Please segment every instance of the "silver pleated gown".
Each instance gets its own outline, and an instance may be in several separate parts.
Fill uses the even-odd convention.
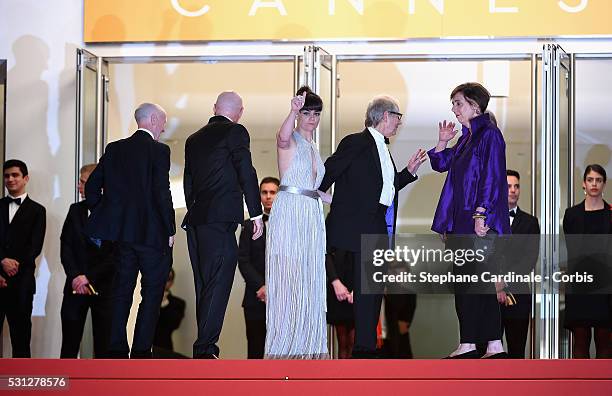
[[[321,201],[302,195],[279,191],[272,207],[268,224],[266,242],[266,276],[267,293],[265,359],[328,359],[326,316],[326,283],[325,260],[326,242],[325,229]],[[323,178],[325,169],[316,147],[305,139],[298,133],[294,131],[293,136],[297,144],[295,155],[281,181],[281,185],[311,190],[317,190]],[[313,171],[313,160],[316,167],[316,181]]]

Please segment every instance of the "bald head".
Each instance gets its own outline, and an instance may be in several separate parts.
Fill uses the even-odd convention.
[[[156,140],[158,140],[160,135],[164,132],[167,119],[165,110],[159,105],[151,103],[144,103],[139,105],[134,114],[138,127],[146,129],[152,132]]]
[[[219,94],[213,109],[215,115],[220,115],[225,116],[229,118],[234,122],[238,122],[242,114],[243,110],[243,106],[242,99],[238,93],[231,91],[226,91]]]

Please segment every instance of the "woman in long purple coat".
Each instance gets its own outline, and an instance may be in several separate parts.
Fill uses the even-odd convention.
[[[445,121],[439,124],[439,140],[436,146],[428,152],[432,168],[439,172],[448,172],[433,221],[432,230],[444,236],[448,248],[465,248],[466,238],[456,237],[470,235],[472,240],[494,234],[501,235],[510,234],[505,152],[505,142],[500,131],[485,112],[491,95],[480,83],[464,83],[455,88],[451,94],[452,110],[462,127],[462,135],[453,147],[447,148],[448,143],[457,133],[454,123]],[[498,298],[505,298],[502,284],[495,284],[496,289],[484,294],[468,293],[464,284],[456,287],[455,304],[460,330],[460,343],[457,349],[450,354],[448,358],[478,358],[482,355],[477,351],[476,344],[487,344],[487,351],[483,357],[501,358],[506,356],[503,350]],[[453,269],[456,274],[477,273],[483,269],[472,263],[467,263],[461,267],[454,265]]]

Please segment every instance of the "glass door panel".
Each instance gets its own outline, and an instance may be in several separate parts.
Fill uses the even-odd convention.
[[[306,46],[304,54],[303,84],[308,85],[312,90],[320,96],[323,102],[323,109],[319,125],[314,138],[321,156],[324,162],[330,156],[334,148],[335,141],[336,117],[336,57],[330,54],[321,48],[312,46]]]
[[[76,123],[77,127],[76,134],[75,167],[75,186],[77,185],[80,175],[80,168],[84,165],[98,162],[103,152],[106,137],[108,100],[108,86],[109,80],[108,63],[99,57],[83,49],[77,49],[77,63],[76,94],[77,102]],[[80,357],[93,357],[93,343],[91,327],[91,316],[88,315],[81,345]],[[75,201],[80,200],[79,194],[75,187]]]
[[[77,181],[80,167],[84,165],[97,162],[103,152],[106,137],[108,106],[108,86],[109,80],[108,63],[97,56],[83,49],[77,49],[77,104],[76,171],[75,170]],[[78,201],[78,191],[75,196]]]
[[[572,202],[573,152],[573,138],[574,132],[572,110],[572,70],[570,57],[560,46],[549,44],[544,46],[542,58],[542,126],[540,138],[540,155],[541,167],[539,212],[543,237],[540,251],[542,280],[539,298],[539,357],[551,359],[569,357],[569,338],[562,326],[564,298],[558,284],[553,279],[553,273],[560,271],[564,258],[564,252],[560,242],[562,218],[562,213]]]

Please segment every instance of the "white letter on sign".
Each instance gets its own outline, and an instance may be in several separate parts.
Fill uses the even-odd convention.
[[[353,7],[360,15],[364,15],[364,1],[362,0],[349,0],[349,1]],[[328,8],[329,12],[329,15],[335,15],[335,0],[329,0],[329,4]]]
[[[518,7],[497,7],[496,4],[496,0],[489,0],[489,12],[492,13],[518,13]]]
[[[196,11],[190,11],[186,10],[179,4],[179,0],[171,0],[171,3],[174,9],[180,14],[187,17],[198,17],[205,14],[206,13],[210,10],[210,6],[206,5],[203,6],[200,10]]]
[[[248,15],[251,16],[255,16],[256,12],[257,12],[258,8],[277,8],[281,16],[286,16],[287,14],[286,10],[281,0],[269,1],[263,1],[255,0],[253,3]]]
[[[571,13],[577,13],[582,11],[586,8],[588,4],[588,0],[580,0],[580,4],[576,6],[569,6],[563,1],[559,1],[558,4],[561,9],[566,12]]]
[[[429,0],[429,1],[433,7],[434,6],[438,12],[442,15],[444,14],[444,0]],[[415,13],[415,0],[409,0],[409,14],[414,15]]]

